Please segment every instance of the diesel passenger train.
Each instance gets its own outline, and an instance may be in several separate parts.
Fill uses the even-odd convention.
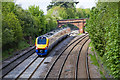
[[[38,56],[47,55],[48,48],[49,44],[49,39],[47,37],[39,36],[41,37],[37,37],[36,40],[35,44],[36,50],[36,52]]]

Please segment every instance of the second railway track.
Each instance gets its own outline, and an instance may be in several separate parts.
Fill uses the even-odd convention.
[[[87,63],[87,59],[86,55],[87,57],[87,47],[86,50],[82,51],[82,50],[85,45],[87,46],[89,43],[89,39],[88,34],[83,34],[85,35],[82,35],[78,37],[73,40],[72,41],[73,38],[70,39],[72,40],[71,43],[69,39],[65,41],[68,41],[69,40],[70,43],[68,45],[66,44],[64,45],[66,45],[63,49],[62,47],[58,55],[56,55],[57,51],[56,53],[52,53],[57,49],[53,49],[54,51],[50,53],[54,54],[52,55],[50,54],[45,57],[37,57],[37,55],[35,54],[31,55],[25,60],[15,68],[10,70],[9,72],[5,74],[3,80],[5,79],[6,80],[6,79],[11,80],[11,79],[15,80],[24,79],[24,78],[28,80],[32,79],[33,78],[37,75],[38,76],[40,76],[39,78],[41,78],[45,80],[50,78],[54,78],[60,80],[58,79],[65,78],[75,78],[77,80],[77,78],[85,78],[82,76],[78,76],[82,74],[78,72],[80,71],[79,70],[81,66],[77,65],[81,63],[81,62],[82,57],[80,56],[84,54],[80,53],[82,52],[86,53],[84,56],[85,58],[86,63],[83,65],[85,65],[86,77],[89,79],[90,78],[89,73],[89,68],[87,64],[88,62]],[[66,75],[66,72],[69,71],[71,70],[69,69],[68,71],[68,67],[66,66],[71,66],[67,64],[69,64],[72,57],[71,55],[75,55],[74,60],[75,61],[71,61],[73,65],[73,66],[77,66],[73,68],[74,69],[70,71],[73,72],[69,74],[72,74],[69,76]],[[48,64],[50,62],[52,58],[54,56],[56,56],[53,62],[51,62],[53,64],[49,64],[52,66],[49,66],[47,71],[45,72],[44,73],[44,77],[43,75],[42,77],[39,75],[43,74],[41,71],[41,70],[45,68],[46,65],[45,62],[48,61]],[[79,52],[76,52],[76,50],[79,51]],[[63,45],[62,42],[61,45]],[[23,68],[20,67],[23,66]]]
[[[6,59],[6,60],[2,62],[2,68],[0,69],[0,73],[2,73],[2,76],[1,77],[3,78],[8,75],[10,74],[8,73],[15,72],[16,74],[15,68],[18,67],[18,69],[20,64],[21,65],[25,62],[29,60],[29,57],[30,58],[32,58],[33,55],[35,58],[35,59],[30,59],[30,61],[28,63],[28,64],[32,64],[35,60],[36,59],[37,59],[37,56],[36,58],[37,55],[35,57],[34,55],[35,51],[35,47],[33,45],[33,47],[28,50],[29,51],[24,51],[24,52],[18,55],[14,56],[9,59]],[[66,29],[61,30],[63,29],[59,30],[61,31],[57,30],[49,33],[51,33],[50,35],[48,32],[48,36],[46,33],[45,35],[49,37],[50,37],[51,43],[51,44],[61,36],[63,36],[59,34],[66,32],[65,31],[67,32],[64,34],[68,34],[69,32],[69,28],[64,28]],[[53,36],[54,40],[53,42],[52,38]],[[28,67],[31,65],[26,66]],[[20,69],[17,70],[19,71]]]
[[[74,40],[60,53],[54,61],[53,63],[46,74],[44,78],[44,80],[51,78],[55,78],[59,80],[61,78],[75,78],[77,80],[78,73],[77,70],[78,72],[78,67],[79,59],[81,51],[86,43],[88,43],[89,37],[88,39],[88,35],[87,35],[80,37]],[[67,77],[67,74],[65,77],[65,74],[63,70],[66,70],[62,68],[66,68],[64,67],[70,54],[74,54],[72,52],[75,48],[76,47],[80,47],[79,54],[78,52],[78,57],[76,63],[76,68],[74,68],[74,74],[73,75],[75,76],[71,77],[72,76]],[[77,44],[81,44],[81,46],[79,45]],[[67,65],[65,66],[69,66],[71,65]],[[76,62],[71,63],[73,64]],[[88,72],[89,74],[89,71]]]

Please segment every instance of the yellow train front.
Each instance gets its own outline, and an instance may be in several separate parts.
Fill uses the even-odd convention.
[[[49,44],[49,39],[46,37],[40,37],[42,36],[38,37],[37,36],[35,44],[36,50],[37,55],[42,56],[43,55],[47,55],[48,48]]]

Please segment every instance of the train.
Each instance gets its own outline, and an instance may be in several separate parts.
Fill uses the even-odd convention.
[[[43,56],[47,55],[49,44],[49,39],[47,37],[43,36],[38,36],[40,37],[37,37],[35,42],[36,52],[38,56]]]
[[[54,40],[55,42],[57,38],[58,39],[62,36],[66,34],[68,34],[72,31],[71,30],[68,26],[67,28],[60,28],[62,29],[52,31],[43,35],[37,37],[35,41],[36,52],[38,56],[45,56],[49,53],[47,52],[50,51],[52,49],[51,46],[54,42]],[[48,48],[49,46],[49,50]]]

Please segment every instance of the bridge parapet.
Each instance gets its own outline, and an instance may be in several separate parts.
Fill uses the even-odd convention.
[[[85,23],[87,22],[85,21],[89,18],[82,18],[80,19],[69,19],[61,20],[57,20],[58,24],[58,27],[62,27],[60,26],[67,24],[72,24],[78,27],[79,29],[80,34],[81,33],[85,33],[84,32],[83,28]]]

